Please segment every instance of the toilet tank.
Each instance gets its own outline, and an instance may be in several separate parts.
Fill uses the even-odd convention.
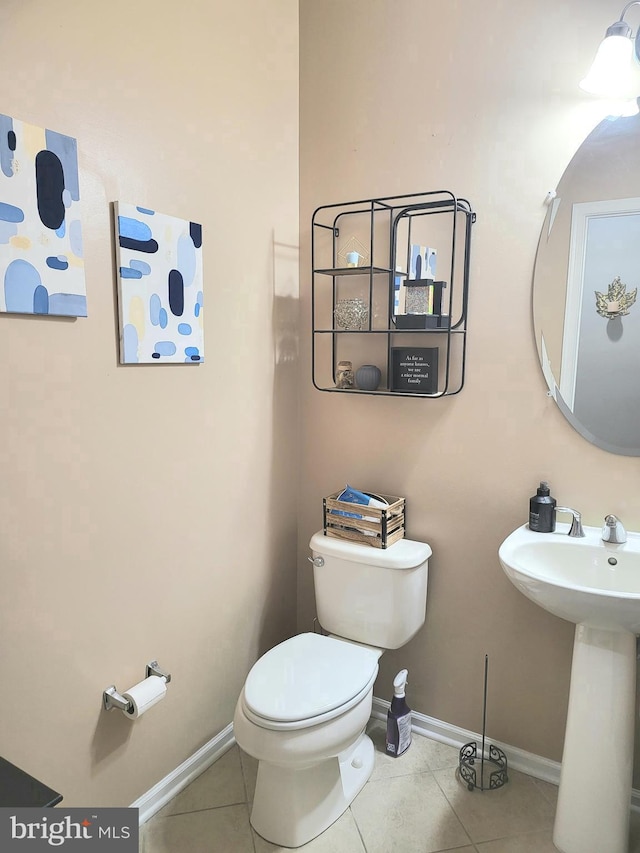
[[[318,619],[323,629],[330,633],[347,639],[385,649],[399,648],[408,642],[424,624],[426,612],[428,561],[432,551],[428,544],[405,539],[400,540],[385,550],[326,535],[321,531],[311,536],[310,545],[314,560],[314,582]]]

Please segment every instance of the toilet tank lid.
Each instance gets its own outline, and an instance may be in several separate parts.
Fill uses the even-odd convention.
[[[426,561],[432,555],[432,549],[428,544],[403,538],[386,549],[381,549],[340,538],[325,535],[323,531],[319,531],[312,536],[310,542],[310,549],[317,554],[337,557],[355,562],[392,569],[409,569],[417,567]]]

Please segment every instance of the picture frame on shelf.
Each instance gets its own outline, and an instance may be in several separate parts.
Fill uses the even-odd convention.
[[[434,394],[438,392],[438,361],[439,351],[437,347],[392,347],[391,352],[391,391],[398,391],[425,394]]]

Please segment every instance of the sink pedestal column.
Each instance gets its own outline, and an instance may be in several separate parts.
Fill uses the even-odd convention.
[[[592,627],[578,623],[575,634],[568,713],[553,841],[561,853],[627,853],[633,761],[636,661],[636,635],[631,633]]]

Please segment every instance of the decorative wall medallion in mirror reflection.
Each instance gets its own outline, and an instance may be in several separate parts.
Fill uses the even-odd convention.
[[[201,225],[137,206],[115,202],[115,224],[118,265],[118,290],[120,333],[120,363],[200,363],[204,362],[203,319],[202,232]]]
[[[590,134],[573,157],[559,183],[556,196],[548,210],[537,250],[533,288],[533,316],[537,348],[549,391],[572,426],[590,442],[612,453],[640,457],[640,305],[632,298],[640,283],[640,116],[605,119]],[[615,286],[618,279],[624,290]]]
[[[0,311],[42,315],[87,316],[87,310],[81,227],[77,151],[75,138],[0,114]]]

